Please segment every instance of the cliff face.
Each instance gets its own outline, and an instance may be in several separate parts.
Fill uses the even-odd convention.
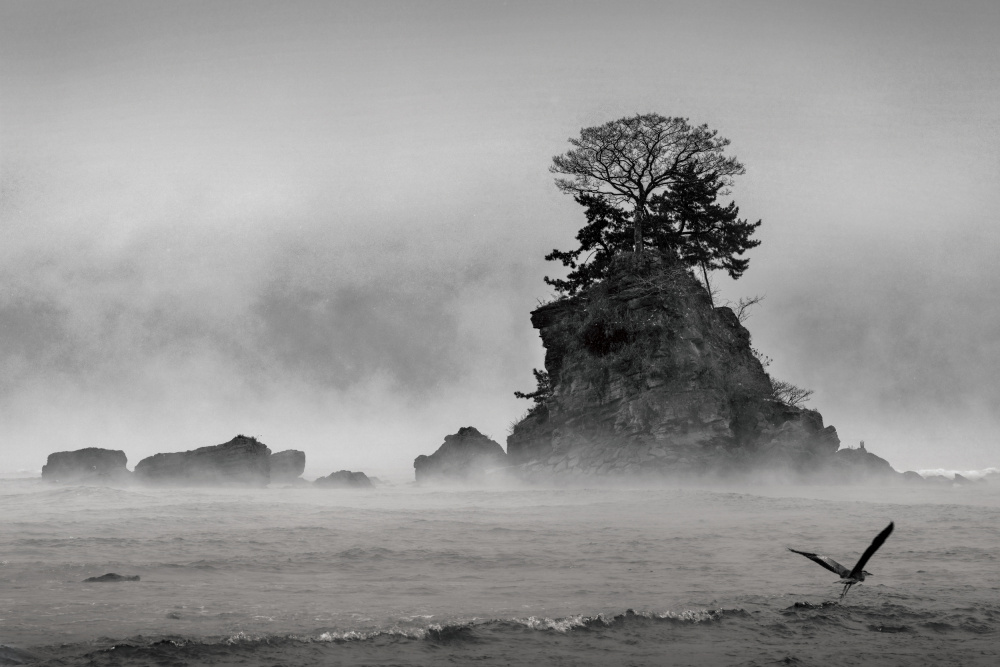
[[[840,446],[834,427],[824,427],[820,413],[784,405],[773,398],[770,379],[750,348],[750,336],[729,307],[713,308],[702,285],[680,264],[654,258],[637,271],[623,261],[614,276],[571,299],[563,299],[536,309],[531,317],[546,350],[545,363],[553,393],[514,427],[507,441],[509,461],[527,475],[568,474],[575,475],[733,473],[753,467],[782,467],[801,474],[823,469]]]

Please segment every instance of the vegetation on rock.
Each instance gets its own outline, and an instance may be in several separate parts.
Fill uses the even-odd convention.
[[[576,148],[553,158],[552,172],[574,177],[557,179],[555,184],[585,208],[587,223],[577,235],[580,247],[570,251],[553,250],[545,259],[560,262],[571,270],[565,279],[544,279],[560,293],[570,296],[607,277],[613,258],[629,251],[640,257],[647,248],[659,254],[674,254],[689,266],[701,269],[707,285],[709,270],[724,269],[735,279],[741,277],[750,260],[738,256],[760,243],[750,237],[761,224],[741,220],[734,201],[722,206],[717,198],[727,195],[734,176],[744,173],[744,166],[735,158],[722,154],[729,141],[704,125],[693,128],[686,119],[647,114],[624,118],[595,127],[582,129],[580,138],[568,140]]]

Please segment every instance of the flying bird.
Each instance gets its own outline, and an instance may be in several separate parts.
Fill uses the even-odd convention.
[[[863,569],[867,562],[882,545],[894,529],[894,522],[891,523],[877,535],[851,570],[848,569],[831,558],[813,553],[804,552],[789,548],[793,552],[804,556],[841,577],[839,583],[844,583],[844,588],[840,598],[842,600],[852,585],[865,581],[866,576],[873,576]]]

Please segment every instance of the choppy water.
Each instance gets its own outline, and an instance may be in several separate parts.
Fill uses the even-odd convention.
[[[402,485],[365,492],[302,488],[256,490],[134,489],[53,486],[39,481],[0,480],[0,664],[66,665],[509,665],[707,665],[1000,664],[1000,487],[987,484],[953,487],[745,489],[741,492],[687,488],[430,490]],[[784,547],[820,551],[849,566],[891,518],[897,529],[866,569],[876,574],[839,604],[836,577]],[[142,576],[140,582],[82,583],[83,579],[109,572]]]

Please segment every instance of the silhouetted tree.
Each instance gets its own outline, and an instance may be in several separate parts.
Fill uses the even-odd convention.
[[[690,166],[679,173],[671,187],[649,198],[647,224],[642,227],[643,245],[664,254],[671,253],[693,268],[701,269],[707,289],[711,290],[707,272],[724,268],[733,279],[738,279],[748,267],[749,259],[738,257],[761,242],[750,237],[762,222],[751,223],[738,217],[740,211],[733,201],[724,206],[716,200],[724,192],[725,180],[713,172],[699,174]],[[605,277],[613,258],[634,246],[634,229],[630,213],[603,197],[591,194],[578,194],[574,199],[586,208],[587,222],[577,235],[580,247],[571,251],[554,250],[545,257],[551,261],[558,260],[571,269],[565,279],[544,279],[557,290],[570,296]]]
[[[814,392],[811,390],[804,389],[790,383],[772,378],[773,397],[782,403],[793,407],[797,407],[808,400]]]
[[[726,185],[716,173],[697,174],[693,168],[687,168],[671,189],[655,196],[651,203],[653,214],[651,221],[653,245],[663,252],[674,250],[686,264],[701,269],[706,288],[711,292],[708,274],[710,270],[724,269],[735,280],[742,276],[749,264],[749,259],[737,257],[750,249],[759,245],[761,241],[750,238],[761,223],[759,219],[755,224],[739,218],[739,209],[733,201],[724,207],[716,201]]]
[[[732,176],[744,173],[744,167],[736,158],[723,155],[723,151],[730,142],[705,125],[691,126],[686,118],[670,118],[654,114],[637,115],[582,129],[579,138],[568,139],[574,148],[562,155],[555,156],[549,171],[571,177],[555,179],[557,187],[579,199],[580,195],[598,199],[611,206],[624,207],[624,212],[630,216],[633,235],[633,250],[638,255],[642,254],[646,238],[644,226],[650,211],[651,200],[658,194],[686,179],[713,174],[723,186],[728,185]]]
[[[552,394],[552,388],[550,378],[548,374],[545,370],[531,369],[536,381],[536,391],[528,393],[517,391],[514,392],[515,397],[533,400],[536,407],[544,403]]]

